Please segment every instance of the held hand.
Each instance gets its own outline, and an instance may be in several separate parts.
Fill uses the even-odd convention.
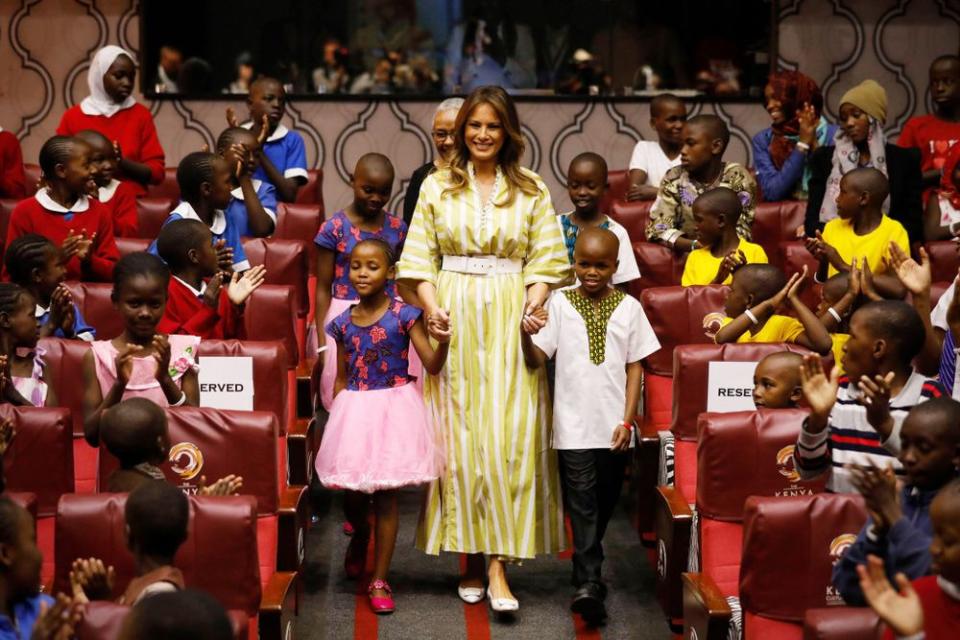
[[[201,475],[199,490],[199,494],[205,496],[227,496],[238,495],[239,490],[242,486],[243,482],[243,478],[232,474],[218,480],[210,485],[206,485],[206,477]]]
[[[883,560],[873,555],[868,555],[867,564],[857,566],[861,589],[868,604],[897,636],[907,637],[921,632],[924,628],[924,615],[920,600],[909,581],[903,573],[897,573],[895,578],[899,591],[892,587],[886,576]]]
[[[632,439],[632,430],[620,424],[615,427],[610,447],[611,451],[615,451],[622,452],[628,449]]]
[[[447,311],[439,308],[429,314],[427,321],[427,330],[431,337],[441,343],[449,342],[452,336],[452,329],[449,315]]]
[[[138,345],[132,344],[127,344],[125,348],[119,350],[115,360],[115,368],[118,381],[125,385],[129,382],[130,375],[132,374],[133,360],[141,354],[143,348]]]
[[[800,141],[810,146],[812,150],[816,143],[816,130],[819,119],[815,110],[811,104],[805,103],[797,113],[799,124],[798,136]]]
[[[865,407],[868,421],[881,435],[888,434],[892,423],[889,407],[891,392],[890,385],[895,377],[892,371],[883,376],[878,375],[871,379],[867,376],[862,376],[858,386],[863,394],[861,402]]]
[[[529,335],[535,335],[545,326],[548,320],[548,312],[542,307],[537,307],[530,313],[523,316],[521,323],[521,327],[524,332]]]
[[[162,382],[171,377],[170,371],[171,350],[167,336],[162,334],[156,334],[153,338],[152,345],[154,349],[153,357],[157,365],[155,376],[158,382]]]
[[[211,277],[209,280],[203,294],[203,302],[210,308],[214,310],[218,309],[222,281],[220,272]]]
[[[837,392],[839,387],[839,368],[834,366],[828,379],[824,372],[820,358],[816,355],[806,355],[800,369],[801,384],[804,397],[812,412],[824,420],[828,417],[836,401]]]
[[[61,593],[57,595],[56,599],[53,605],[42,604],[40,615],[35,622],[30,636],[31,640],[69,640],[75,636],[75,630],[83,616],[82,602],[72,599]]]
[[[264,265],[258,265],[245,272],[242,277],[237,273],[233,273],[228,285],[227,294],[232,303],[238,306],[242,305],[259,286],[264,283],[266,275],[266,270]]]
[[[903,251],[901,247],[893,242],[889,243],[890,256],[889,263],[897,277],[910,293],[915,296],[929,294],[932,281],[931,268],[927,254],[923,246],[919,250],[920,262],[919,264]]]
[[[233,272],[233,248],[226,246],[226,242],[225,239],[220,239],[215,242],[214,247],[217,253],[218,267],[222,270],[231,273]]]

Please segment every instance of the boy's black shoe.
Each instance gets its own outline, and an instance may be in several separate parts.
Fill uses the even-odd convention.
[[[602,624],[606,619],[607,615],[604,603],[604,590],[601,584],[594,582],[586,582],[577,589],[571,603],[571,611],[582,616],[585,621],[589,624],[595,626]]]

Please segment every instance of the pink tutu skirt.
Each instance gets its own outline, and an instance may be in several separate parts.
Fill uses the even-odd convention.
[[[317,478],[326,487],[371,493],[375,491],[427,483],[438,478],[442,472],[442,454],[430,425],[421,394],[412,383],[387,389],[360,391],[344,390],[335,398],[315,462]]]

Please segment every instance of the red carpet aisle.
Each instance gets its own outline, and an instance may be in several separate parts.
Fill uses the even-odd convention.
[[[645,554],[623,508],[614,517],[607,535],[605,573],[611,592],[607,602],[611,620],[601,630],[584,629],[568,610],[570,561],[552,558],[511,568],[511,584],[521,603],[521,612],[513,619],[496,620],[485,603],[471,606],[463,605],[456,596],[457,556],[428,557],[412,547],[420,495],[408,491],[401,497],[401,527],[390,581],[395,590],[397,610],[392,616],[378,617],[370,613],[365,594],[357,591],[357,583],[346,579],[341,566],[348,538],[341,533],[342,513],[339,497],[335,497],[308,538],[305,586],[296,636],[297,640],[342,640],[375,638],[381,640],[508,640],[523,639],[657,640],[671,638],[652,591],[653,575]]]

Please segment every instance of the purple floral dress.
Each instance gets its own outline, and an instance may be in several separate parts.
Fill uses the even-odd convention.
[[[385,213],[384,222],[380,230],[375,232],[364,231],[352,224],[344,211],[340,211],[322,224],[314,240],[316,246],[335,252],[335,266],[332,293],[334,298],[350,300],[360,299],[349,280],[350,254],[356,244],[363,240],[377,238],[383,240],[393,249],[395,258],[399,258],[407,232],[407,225],[402,219],[389,213]],[[396,297],[395,284],[391,281],[387,287],[386,293],[391,298]]]
[[[405,385],[413,379],[408,373],[410,340],[409,332],[423,311],[397,300],[392,303],[382,317],[374,324],[364,327],[354,324],[351,317],[352,307],[340,314],[326,326],[326,331],[346,350],[348,358],[348,370],[347,389],[354,391],[386,389]]]

